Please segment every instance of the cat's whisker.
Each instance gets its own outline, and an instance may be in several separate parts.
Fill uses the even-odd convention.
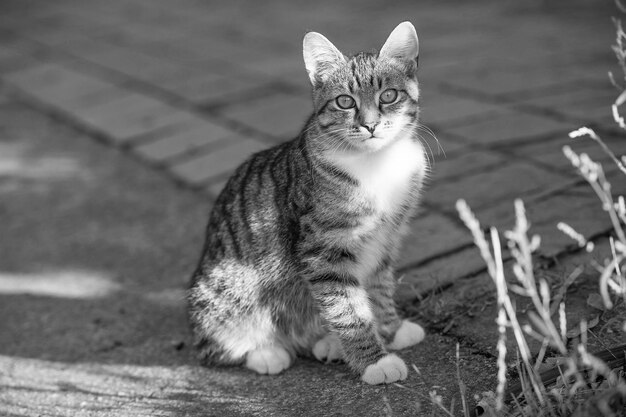
[[[422,143],[425,143],[429,151],[427,157],[428,157],[429,167],[435,166],[434,165],[435,161],[435,157],[432,149],[430,145],[426,140],[422,140],[422,138],[418,135],[419,138]]]
[[[437,148],[439,152],[437,153],[439,154],[443,153],[444,157],[446,155],[444,150],[436,136],[432,130],[428,127],[422,124],[415,122],[410,123],[406,126],[415,129],[418,133],[418,137],[422,143],[424,143],[429,149],[431,163],[435,161],[434,153],[430,145],[429,141],[425,140],[418,132],[423,132],[427,134],[435,140],[437,144]]]
[[[436,142],[439,150],[440,150],[444,157],[446,157],[446,153],[436,135],[432,130],[432,129],[425,125],[420,123],[417,126],[418,129],[421,130],[425,132],[433,138]]]

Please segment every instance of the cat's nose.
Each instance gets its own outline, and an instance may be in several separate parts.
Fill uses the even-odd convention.
[[[375,122],[373,123],[363,123],[362,126],[366,128],[370,133],[373,133],[376,127],[379,123],[380,122]]]

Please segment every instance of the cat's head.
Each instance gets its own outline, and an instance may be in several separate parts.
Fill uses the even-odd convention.
[[[417,77],[418,38],[414,26],[409,22],[403,22],[394,29],[378,53],[361,53],[346,58],[325,36],[311,31],[304,36],[303,51],[305,64],[312,86],[315,120],[319,127],[320,134],[317,140],[328,149],[337,149],[349,151],[375,151],[383,148],[402,135],[411,134],[418,121],[418,104],[419,91]]]

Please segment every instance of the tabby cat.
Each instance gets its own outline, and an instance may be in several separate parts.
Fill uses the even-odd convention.
[[[276,374],[288,368],[297,355],[312,355],[323,363],[342,360],[368,384],[389,383],[407,378],[406,364],[391,351],[419,343],[425,336],[421,326],[399,318],[393,299],[396,282],[394,270],[402,236],[407,232],[428,167],[427,158],[418,137],[418,89],[417,75],[418,41],[414,26],[406,21],[395,28],[378,53],[360,53],[348,58],[320,33],[308,32],[303,41],[304,62],[311,82],[314,112],[297,138],[253,155],[237,169],[219,196],[210,215],[202,257],[195,272],[188,293],[190,321],[203,364],[241,364],[261,374]]]

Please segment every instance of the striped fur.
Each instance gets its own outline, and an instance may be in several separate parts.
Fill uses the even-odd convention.
[[[388,355],[384,344],[403,343],[393,340],[402,323],[396,312],[393,297],[395,286],[394,267],[400,247],[400,241],[416,208],[422,183],[427,171],[427,158],[417,135],[419,90],[416,77],[417,39],[410,23],[404,22],[394,31],[379,54],[361,53],[346,59],[323,35],[308,33],[304,42],[305,63],[312,83],[314,112],[297,138],[254,155],[237,169],[218,198],[209,219],[202,257],[194,274],[188,294],[190,321],[202,359],[207,364],[245,364],[260,373],[276,373],[287,367],[296,355],[310,355],[317,342],[323,339],[340,341],[341,347],[333,350],[342,353],[348,365],[369,383],[390,382],[406,375],[406,369],[397,372],[398,377],[387,375],[389,366],[400,368],[405,365],[394,355]],[[336,97],[346,95],[354,100],[354,108],[341,108]],[[393,102],[383,103],[382,93],[392,88],[398,94]]]

